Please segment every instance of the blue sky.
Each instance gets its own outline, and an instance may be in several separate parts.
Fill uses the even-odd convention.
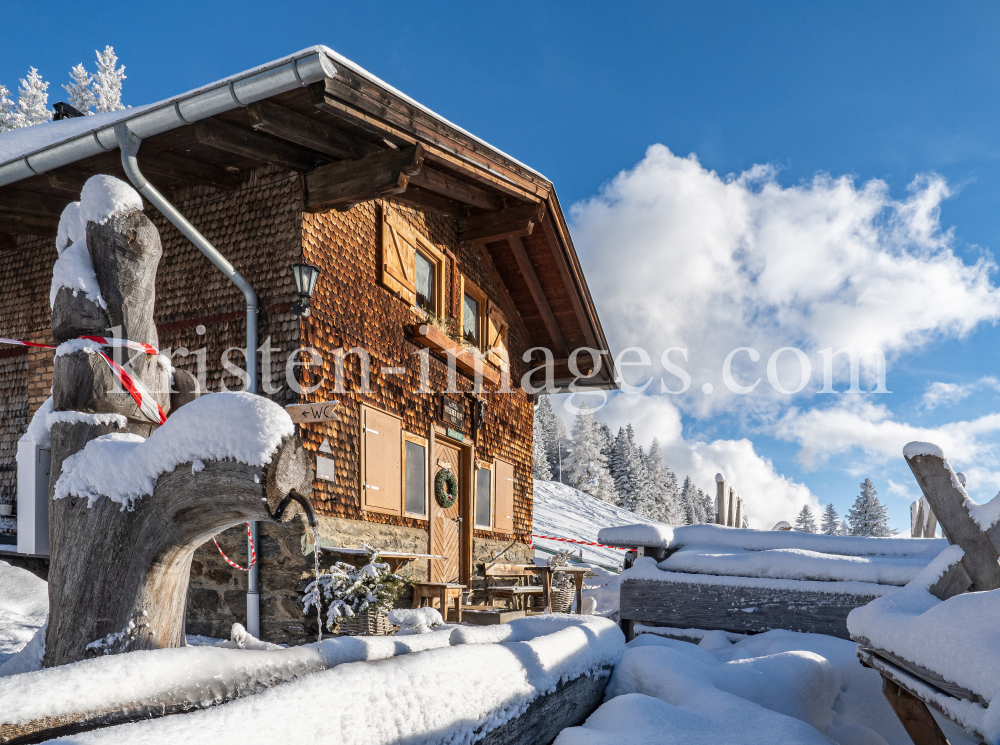
[[[661,143],[674,159],[660,157],[658,168],[675,169],[693,152],[703,172],[660,181],[666,189],[697,182],[712,190],[710,173],[738,175],[762,163],[773,171],[746,187],[745,199],[770,185],[779,195],[752,214],[763,224],[797,187],[832,205],[834,189],[811,185],[817,173],[853,177],[852,205],[872,178],[886,183],[885,209],[900,214],[915,177],[937,173],[949,194],[925,214],[939,223],[928,243],[876,239],[869,248],[874,258],[907,255],[927,262],[928,276],[940,268],[927,258],[948,253],[967,268],[991,259],[999,240],[1000,169],[997,23],[1000,6],[984,3],[639,3],[319,3],[105,2],[100,5],[16,1],[5,4],[0,80],[12,90],[31,64],[53,83],[50,101],[77,61],[93,67],[93,50],[112,43],[126,69],[125,102],[144,104],[317,43],[329,45],[436,111],[539,170],[554,181],[565,207],[592,199],[616,175],[648,160],[647,147]],[[888,455],[882,431],[804,464],[804,413],[863,405],[825,399],[806,390],[796,398],[753,397],[708,408],[695,394],[672,399],[661,421],[646,423],[639,433],[669,437],[675,413],[687,444],[752,440],[754,455],[772,459],[775,474],[749,480],[744,497],[791,507],[812,496],[847,511],[863,475],[870,475],[889,503],[895,528],[908,525],[906,495],[890,493],[889,481],[916,491],[901,457]],[[859,426],[898,421],[902,432],[974,420],[1000,410],[996,386],[989,382],[946,392],[954,402],[929,409],[921,403],[930,383],[972,385],[997,371],[996,274],[987,263],[980,294],[968,292],[972,279],[957,277],[943,287],[886,281],[886,294],[928,293],[929,304],[967,306],[972,327],[960,329],[942,309],[889,351],[888,394],[875,401],[883,413],[861,412]],[[625,270],[613,278],[623,287],[654,250],[660,256],[693,249],[673,239],[651,247],[608,232],[626,199],[617,193],[600,209],[574,212],[574,230],[586,270],[600,271],[602,254],[623,253]],[[1000,481],[991,423],[979,423],[975,443],[954,441],[958,467],[981,466],[979,500],[992,495]],[[783,328],[779,313],[768,326],[767,343],[747,337],[741,344],[760,343],[764,361],[782,337],[813,351],[827,345],[812,327]],[[594,288],[602,317],[618,347],[638,337],[625,332],[622,315],[631,312],[612,291]],[[695,345],[687,326],[648,337],[657,356],[656,343]],[[824,249],[820,243],[802,249],[809,260]],[[759,299],[749,299],[742,310],[760,313]],[[892,309],[871,324],[892,326]],[[837,326],[844,334],[862,327],[855,323]],[[673,313],[702,312],[695,306],[675,308]],[[854,267],[850,282],[860,283],[863,272]],[[783,475],[795,483],[770,484]],[[898,313],[919,313],[912,303]]]

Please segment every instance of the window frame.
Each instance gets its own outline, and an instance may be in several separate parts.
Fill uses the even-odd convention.
[[[478,350],[483,351],[488,340],[486,338],[488,330],[487,321],[487,311],[489,300],[485,293],[473,282],[463,274],[460,289],[460,300],[459,329],[463,344],[470,346],[464,337],[465,321],[465,306],[464,299],[467,294],[478,303],[478,310],[476,322],[477,334],[479,343],[475,346]]]
[[[494,525],[495,495],[495,482],[496,474],[492,462],[481,461],[476,465],[475,472],[475,488],[473,498],[472,512],[473,524],[474,529],[478,529],[492,531]],[[478,522],[479,474],[480,470],[488,470],[490,474],[490,490],[489,521],[489,525],[483,525]]]
[[[430,509],[430,494],[432,489],[430,479],[430,448],[428,438],[417,435],[402,429],[401,446],[401,475],[402,479],[401,500],[401,514],[406,517],[410,517],[415,519],[428,520]],[[411,442],[424,448],[424,496],[423,513],[416,513],[407,511],[406,476],[406,442]]]
[[[442,319],[446,316],[447,280],[446,266],[447,258],[444,252],[435,245],[425,236],[411,226],[399,212],[387,203],[382,203],[383,235],[383,252],[385,251],[386,231],[391,230],[401,236],[415,251],[420,253],[434,265],[435,275],[439,278],[434,289],[435,296],[432,300],[434,315]],[[423,316],[428,312],[416,304],[415,275],[414,277],[413,299],[410,304],[412,309]],[[398,289],[391,284],[387,285],[383,278],[382,286],[399,295]],[[415,256],[414,258],[414,276],[415,274]]]

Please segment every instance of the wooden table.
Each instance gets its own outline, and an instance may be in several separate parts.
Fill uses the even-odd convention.
[[[559,572],[573,575],[576,591],[576,600],[577,614],[582,614],[582,593],[584,576],[591,570],[587,567],[563,566],[554,568],[547,566],[526,566],[525,569],[541,576],[543,585],[545,602],[543,613],[551,613],[551,592],[552,578],[555,573]]]

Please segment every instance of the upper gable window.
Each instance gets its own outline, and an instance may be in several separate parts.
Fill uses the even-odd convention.
[[[387,204],[382,207],[382,281],[385,286],[411,305],[439,317],[445,316],[445,254],[410,225],[399,212]]]

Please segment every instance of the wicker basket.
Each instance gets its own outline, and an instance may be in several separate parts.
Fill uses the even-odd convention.
[[[575,599],[575,586],[571,584],[570,586],[560,589],[552,588],[550,597],[551,609],[552,613],[569,613]]]
[[[369,608],[350,618],[343,618],[339,623],[337,629],[341,635],[356,636],[380,636],[391,635],[398,631],[398,627],[392,625],[388,619],[387,611],[377,611]]]

